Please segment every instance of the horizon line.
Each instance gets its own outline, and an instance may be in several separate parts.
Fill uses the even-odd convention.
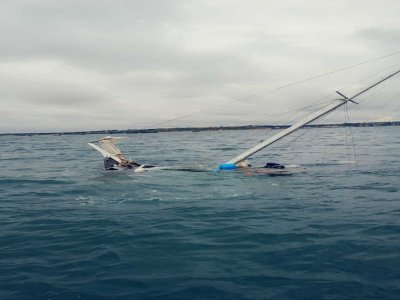
[[[133,129],[106,129],[94,130],[72,131],[39,132],[2,133],[0,133],[0,136],[16,135],[17,136],[50,135],[75,135],[98,134],[105,134],[126,133],[130,134],[145,133],[172,132],[193,131],[191,132],[207,131],[230,130],[240,130],[263,129],[284,129],[289,127],[292,125],[241,125],[237,126],[205,126],[181,127],[159,128]],[[370,122],[350,122],[326,124],[310,124],[303,127],[308,128],[312,127],[319,128],[346,127],[344,126],[359,127],[388,126],[400,126],[400,121],[374,121]]]

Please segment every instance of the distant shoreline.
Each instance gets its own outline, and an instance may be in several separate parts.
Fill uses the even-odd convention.
[[[148,133],[171,132],[182,132],[189,131],[193,132],[227,130],[240,130],[263,129],[284,129],[290,127],[290,125],[244,125],[242,126],[222,126],[200,127],[186,127],[164,128],[142,129],[111,130],[80,131],[66,132],[50,132],[42,133],[44,132],[20,133],[0,133],[0,136],[22,136],[45,135],[78,135],[101,134],[127,134]],[[350,127],[367,127],[390,126],[400,126],[400,121],[395,121],[391,122],[367,122],[351,123],[329,124],[308,125],[303,128],[325,128]]]

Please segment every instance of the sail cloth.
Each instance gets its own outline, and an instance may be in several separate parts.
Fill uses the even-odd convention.
[[[108,137],[103,138],[100,140],[99,141],[100,147],[108,152],[113,155],[122,154],[121,151],[115,144],[117,141],[118,140],[122,138],[118,137],[112,137],[108,136]]]
[[[102,154],[104,158],[111,158],[118,162],[119,163],[123,162],[122,161],[121,157],[123,157],[121,151],[115,144],[121,137],[113,137],[107,136],[97,141],[88,143],[90,146],[98,151]],[[97,145],[93,143],[98,143],[98,145]]]
[[[114,144],[122,137],[114,137],[108,136],[96,141],[88,143],[90,146],[100,152],[104,158],[104,166],[106,170],[123,170],[130,169],[135,171],[133,172],[140,172],[156,167],[151,165],[137,163],[132,160],[128,159],[122,154],[120,149]]]

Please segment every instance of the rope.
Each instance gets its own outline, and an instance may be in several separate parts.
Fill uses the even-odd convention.
[[[358,164],[357,160],[357,156],[355,142],[352,129],[351,126],[349,126],[350,134],[352,142],[354,158],[355,162],[355,166],[356,165]],[[345,107],[345,112],[347,120],[347,123],[350,123],[350,119],[348,110],[348,106],[346,102]]]
[[[350,166],[350,154],[348,142],[348,125],[344,126],[345,134],[345,145],[347,158],[349,166]],[[347,107],[347,103],[346,103],[343,109],[344,111],[344,122],[346,125],[347,121],[347,117],[346,113]]]

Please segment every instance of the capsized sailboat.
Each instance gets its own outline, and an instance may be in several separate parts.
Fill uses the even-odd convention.
[[[247,167],[249,166],[246,160],[248,158],[254,154],[276,142],[308,124],[328,114],[341,107],[349,102],[356,104],[358,104],[354,99],[380,84],[394,76],[400,73],[400,70],[399,70],[387,76],[370,86],[362,90],[356,94],[350,97],[348,97],[337,91],[341,98],[335,100],[330,104],[323,108],[307,116],[303,119],[284,130],[274,135],[268,139],[258,144],[237,156],[233,158],[227,162],[219,165],[219,170],[230,170],[243,167]],[[281,165],[274,164],[268,165],[267,163],[266,168],[285,168]]]
[[[352,96],[348,97],[337,91],[341,98],[336,99],[331,103],[323,108],[307,116],[298,122],[286,129],[281,131],[264,141],[247,150],[225,163],[220,164],[218,168],[213,170],[229,170],[250,167],[246,159],[265,148],[289,135],[297,130],[314,121],[334,111],[350,102],[355,104],[359,104],[353,100],[385,81],[400,73],[400,70],[398,70]],[[120,149],[116,146],[116,142],[122,138],[108,136],[99,140],[87,143],[92,147],[101,153],[104,158],[104,168],[107,170],[123,170],[130,169],[136,172],[144,171],[152,168],[166,170],[198,172],[208,171],[208,169],[198,168],[176,167],[156,167],[152,165],[140,164],[127,158],[122,154]],[[290,174],[283,165],[272,163],[267,163],[263,170],[259,169],[254,172],[271,175]]]

